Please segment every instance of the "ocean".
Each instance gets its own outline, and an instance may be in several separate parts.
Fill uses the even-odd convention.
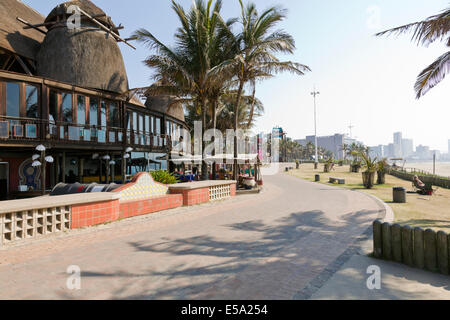
[[[406,161],[405,168],[415,168],[420,169],[426,171],[430,173],[433,173],[433,163],[432,161],[426,162],[410,162]],[[438,162],[437,160],[436,165],[436,174],[441,176],[450,177],[450,162]],[[402,165],[403,163],[402,164],[398,163],[398,165]]]

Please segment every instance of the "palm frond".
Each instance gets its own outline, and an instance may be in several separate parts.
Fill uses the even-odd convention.
[[[417,94],[416,98],[418,99],[427,93],[431,89],[444,79],[447,73],[450,72],[450,51],[445,53],[429,66],[422,71],[419,75],[416,82],[415,86],[415,90]]]

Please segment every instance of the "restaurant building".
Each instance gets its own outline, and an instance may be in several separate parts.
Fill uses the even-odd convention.
[[[127,74],[118,42],[129,43],[120,36],[119,30],[124,27],[115,25],[110,17],[88,0],[68,1],[57,6],[46,18],[19,0],[0,0],[0,200],[29,196],[50,189],[59,182],[101,183],[122,182],[130,175],[138,171],[167,168],[167,158],[173,142],[171,138],[176,128],[186,128],[182,104],[171,104],[171,97],[151,97],[142,102],[140,98],[130,93]],[[70,5],[77,5],[81,10],[81,27],[69,28],[67,22],[71,15],[68,11]],[[45,146],[45,151],[36,151],[36,146]]]

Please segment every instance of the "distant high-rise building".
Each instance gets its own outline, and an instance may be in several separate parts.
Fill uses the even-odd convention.
[[[411,139],[402,139],[402,157],[407,157],[411,156],[414,152],[413,140]]]
[[[396,157],[401,157],[402,155],[402,134],[401,132],[398,132],[394,133],[394,144],[393,142],[394,147],[394,151],[393,156]]]
[[[369,156],[373,158],[377,157],[375,158],[382,159],[384,156],[384,150],[383,145],[378,145],[380,146],[369,147]]]
[[[430,147],[421,145],[418,145],[416,149],[416,154],[419,159],[422,159],[427,160],[431,159],[432,155],[430,149]]]
[[[342,148],[344,144],[351,145],[352,143],[356,143],[356,139],[350,139],[347,135],[341,134],[336,134],[334,135],[317,137],[318,146],[323,148],[326,150],[333,152],[334,158],[337,160],[341,160],[345,158],[344,152]],[[315,136],[313,135],[311,136],[307,136],[306,139],[299,139],[295,141],[304,146],[305,146],[310,142],[315,145]]]

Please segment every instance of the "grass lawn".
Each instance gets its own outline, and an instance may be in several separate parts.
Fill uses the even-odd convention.
[[[328,184],[329,177],[343,178],[347,181],[345,185],[335,185],[337,186],[368,193],[373,195],[386,202],[393,209],[395,216],[395,222],[402,224],[407,224],[413,227],[419,226],[425,228],[429,228],[437,230],[443,230],[450,233],[450,189],[439,188],[437,192],[432,196],[424,196],[417,194],[407,193],[407,204],[401,204],[393,203],[392,187],[403,187],[408,191],[412,191],[412,182],[399,179],[390,175],[386,175],[386,185],[375,185],[373,189],[369,190],[365,189],[362,183],[362,173],[349,173],[349,166],[337,167],[330,173],[323,173],[323,164],[319,164],[319,168],[314,171],[314,164],[302,164],[298,170],[294,169],[288,173],[305,180],[314,181],[315,174],[320,174],[321,178],[321,183]]]

